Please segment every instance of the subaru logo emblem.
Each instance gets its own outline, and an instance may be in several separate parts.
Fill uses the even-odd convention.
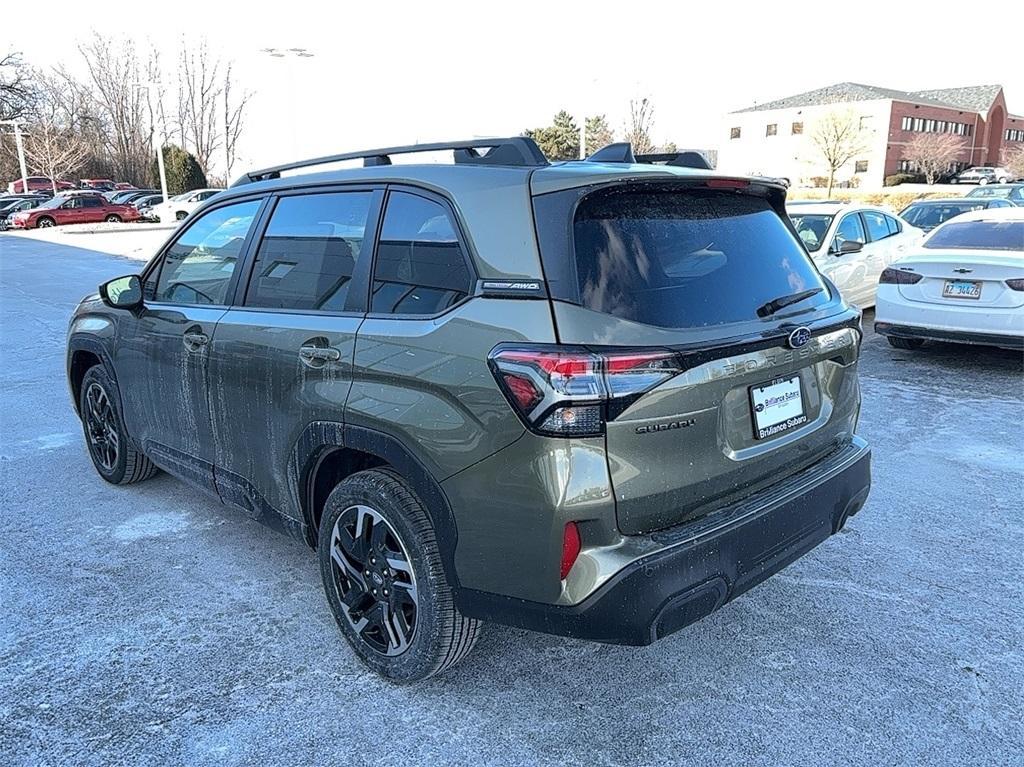
[[[799,327],[792,331],[788,338],[788,345],[794,349],[800,348],[806,345],[811,339],[811,334],[809,329],[805,327]]]

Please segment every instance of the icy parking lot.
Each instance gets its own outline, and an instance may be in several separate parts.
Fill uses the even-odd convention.
[[[104,279],[137,270],[140,262],[20,236],[0,235],[0,688],[0,765],[182,764],[553,765],[710,764],[1017,764],[1024,744],[1024,585],[1024,358],[1015,352],[934,344],[915,352],[896,351],[868,331],[860,368],[864,400],[860,433],[874,446],[874,487],[868,504],[840,535],[708,619],[645,649],[601,646],[491,625],[469,659],[446,675],[414,687],[393,687],[362,668],[344,644],[323,598],[314,556],[301,545],[246,519],[168,476],[120,489],[102,483],[90,464],[68,396],[63,365],[66,321],[77,300]]]

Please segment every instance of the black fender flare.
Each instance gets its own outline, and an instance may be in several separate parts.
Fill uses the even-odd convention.
[[[317,534],[311,506],[313,479],[322,459],[335,449],[350,449],[374,456],[387,464],[407,482],[422,503],[433,524],[444,570],[449,586],[458,590],[459,584],[455,566],[455,552],[457,541],[457,530],[454,516],[447,498],[440,484],[419,459],[396,437],[374,429],[326,421],[317,421],[309,424],[296,441],[289,463],[289,481],[307,533],[307,543],[315,547]]]
[[[117,376],[113,363],[105,345],[97,338],[79,335],[75,335],[70,338],[67,345],[66,366],[66,371],[69,387],[74,395],[72,379],[72,363],[75,353],[81,351],[88,352],[95,355],[100,361],[106,372],[117,386]],[[76,413],[80,415],[78,398],[73,395],[73,405]],[[118,384],[118,400],[120,400],[120,388]],[[123,402],[118,404],[123,408]]]

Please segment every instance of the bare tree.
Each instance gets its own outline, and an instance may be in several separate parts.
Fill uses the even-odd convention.
[[[125,41],[116,49],[110,39],[95,32],[90,41],[78,47],[85,61],[89,88],[93,94],[97,108],[98,118],[103,122],[99,132],[116,174],[123,179],[139,184],[146,180],[152,135],[151,123],[146,120],[148,108],[145,90],[137,85],[159,77],[158,63],[152,53],[145,65],[141,63],[133,42]]]
[[[826,113],[824,117],[817,122],[810,136],[812,143],[817,149],[828,170],[828,187],[827,196],[831,196],[837,171],[859,155],[867,151],[869,147],[870,133],[861,126],[860,117],[853,110],[836,108]]]
[[[245,110],[251,95],[250,91],[242,90],[236,94],[237,88],[232,71],[232,63],[228,62],[223,82],[223,93],[222,98],[224,121],[224,142],[226,166],[225,171],[225,186],[231,182],[232,170],[237,159],[237,144],[243,128]]]
[[[80,168],[90,154],[90,146],[75,130],[58,119],[54,109],[46,109],[47,113],[38,117],[31,122],[25,144],[25,156],[33,171],[50,178],[54,195],[58,193],[57,180],[73,173]]]
[[[1004,162],[1005,166],[1013,175],[1019,179],[1024,178],[1024,147],[1019,147],[1007,152],[1004,157]]]
[[[35,87],[31,72],[19,53],[8,53],[0,57],[0,120],[14,120],[24,118],[31,109],[35,98]]]
[[[651,132],[654,123],[653,116],[653,107],[649,99],[645,97],[638,101],[630,100],[630,116],[624,130],[624,140],[629,142],[632,146],[634,153],[639,154],[650,153],[654,146],[651,136]]]
[[[220,75],[221,64],[220,59],[212,55],[206,40],[201,40],[198,45],[183,44],[179,62],[178,117],[184,146],[194,154],[205,174],[209,174],[211,161],[221,142],[222,132],[217,106],[225,88]]]
[[[965,144],[963,140],[951,134],[943,133],[918,133],[906,146],[903,153],[904,159],[913,162],[919,172],[923,173],[928,184],[934,184],[941,175],[948,170],[950,166],[960,155],[965,148]]]

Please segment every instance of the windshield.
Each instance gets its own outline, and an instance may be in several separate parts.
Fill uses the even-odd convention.
[[[803,312],[828,302],[830,295],[808,256],[775,210],[763,198],[712,191],[654,192],[619,189],[590,195],[580,205],[573,223],[578,285],[582,305],[590,309],[645,324],[669,328],[692,328],[755,320],[766,303],[814,289],[821,289],[786,309],[785,314]]]
[[[927,248],[962,249],[983,249],[1024,251],[1024,221],[971,221],[969,222],[953,222],[935,232],[923,245]]]
[[[817,251],[824,245],[829,228],[834,216],[829,214],[802,214],[800,215],[790,215],[791,220],[797,232],[807,249],[811,251]]]

